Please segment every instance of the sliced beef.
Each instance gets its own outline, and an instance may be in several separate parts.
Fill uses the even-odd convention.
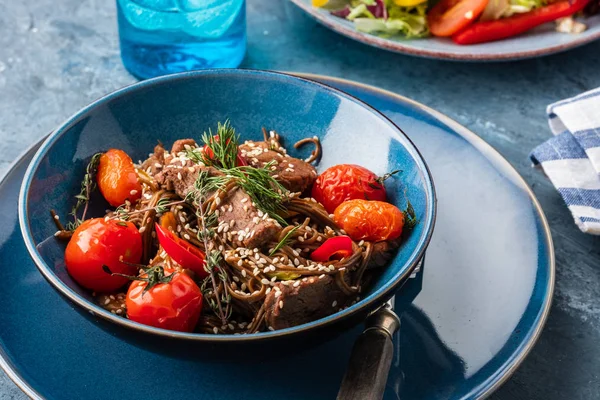
[[[142,163],[142,169],[148,173],[153,176],[162,170],[163,166],[165,162],[165,151],[164,147],[160,144],[155,146],[154,151],[149,157],[149,158]]]
[[[217,170],[211,167],[206,167],[195,165],[192,161],[188,160],[181,162],[179,158],[175,159],[167,155],[166,160],[171,162],[164,166],[163,171],[155,176],[156,181],[167,190],[175,191],[175,193],[183,199],[187,196],[190,190],[193,189],[195,181],[196,181],[201,170],[208,169],[211,176],[219,174]]]
[[[275,177],[284,187],[293,192],[303,192],[311,186],[317,176],[316,168],[302,160],[288,156],[283,148],[278,146],[275,142],[266,142],[262,141],[256,142],[248,141],[239,146],[241,156],[246,160],[248,164],[254,167],[264,167],[267,163],[272,161],[275,163],[271,168]]]
[[[242,246],[248,248],[260,248],[265,244],[273,240],[281,230],[281,226],[274,220],[266,216],[253,205],[251,199],[243,190],[238,188],[231,191],[221,202],[218,207],[219,213],[217,222],[223,225],[219,234],[235,246]],[[219,171],[212,167],[204,167],[195,165],[189,160],[181,162],[179,158],[172,158],[172,163],[167,165],[162,172],[155,177],[158,183],[169,190],[175,191],[180,198],[185,198],[192,189],[201,170],[208,170],[210,176],[222,175]]]
[[[275,240],[282,228],[277,222],[252,205],[252,200],[243,190],[238,188],[230,192],[228,196],[224,198],[219,207],[218,223],[223,223],[223,230],[220,234],[235,246],[241,246],[252,249],[257,248],[262,248],[265,244]]]
[[[185,147],[186,145],[192,148],[194,148],[198,147],[194,139],[181,139],[176,141],[175,141],[171,149],[171,153],[175,155],[186,150]]]
[[[367,269],[386,266],[393,257],[396,250],[400,244],[400,238],[392,241],[377,242],[373,244],[373,249],[371,257],[367,266]]]
[[[299,325],[325,317],[336,312],[347,303],[348,297],[339,288],[332,277],[327,275],[322,278],[315,276],[301,280],[299,285],[295,287],[291,283],[287,286],[277,282],[265,299],[266,319],[267,324],[277,330]]]

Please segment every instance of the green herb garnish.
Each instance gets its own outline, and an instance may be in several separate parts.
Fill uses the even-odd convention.
[[[80,193],[75,196],[77,200],[76,204],[73,207],[70,214],[75,220],[66,224],[66,230],[74,231],[85,219],[91,194],[95,190],[96,186],[95,175],[96,175],[100,159],[102,153],[95,153],[92,157],[86,168],[86,172],[82,181]],[[84,207],[81,218],[79,219],[77,215],[79,208],[83,205]]]
[[[418,220],[417,220],[415,211],[411,203],[407,199],[407,207],[405,211],[403,212],[405,217],[405,225],[404,225],[407,230],[411,230],[412,229],[418,224]]]
[[[236,168],[238,151],[239,135],[236,134],[228,119],[224,124],[218,123],[216,135],[209,129],[208,133],[203,134],[202,139],[206,146],[202,155],[202,162],[206,165],[226,169]]]
[[[300,227],[300,225],[298,225],[291,229],[281,240],[273,249],[273,250],[269,252],[269,256],[273,256],[276,252],[285,246],[289,244],[290,240],[292,234],[297,231]]]

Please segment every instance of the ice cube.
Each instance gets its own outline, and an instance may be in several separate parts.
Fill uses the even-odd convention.
[[[221,0],[179,0],[178,5],[183,10],[190,10],[194,9],[196,11],[188,11],[183,14],[184,21],[183,30],[187,33],[194,36],[204,38],[216,38],[220,37],[227,32],[242,10],[243,0],[229,0],[225,1]]]
[[[135,0],[135,2],[131,0],[118,0],[120,6],[124,16],[130,24],[139,29],[151,31],[154,30],[177,30],[181,28],[182,24],[182,14],[178,10],[174,0]]]

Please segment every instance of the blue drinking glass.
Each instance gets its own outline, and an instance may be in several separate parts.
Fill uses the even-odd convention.
[[[117,8],[122,61],[129,72],[139,78],[148,78],[171,73],[200,69],[217,68],[235,68],[242,62],[246,49],[246,29],[245,0],[117,0]]]

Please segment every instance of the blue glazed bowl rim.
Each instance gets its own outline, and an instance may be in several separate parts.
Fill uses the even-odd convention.
[[[287,336],[330,325],[362,312],[372,310],[387,300],[419,264],[432,237],[437,211],[437,202],[433,180],[429,169],[420,152],[408,136],[392,121],[386,116],[361,100],[340,90],[319,82],[285,73],[265,70],[239,69],[214,69],[173,74],[150,79],[125,86],[94,101],[71,116],[49,135],[35,154],[25,173],[18,200],[18,211],[20,228],[28,252],[39,270],[47,281],[63,296],[94,315],[126,328],[171,338],[212,343],[251,342],[268,340],[279,337]],[[133,92],[173,81],[192,79],[209,79],[213,76],[250,75],[268,79],[276,79],[316,86],[335,96],[344,98],[362,107],[374,114],[405,140],[402,144],[409,152],[415,161],[425,184],[426,212],[420,222],[424,227],[421,237],[407,261],[392,278],[385,283],[382,287],[348,308],[324,318],[304,324],[280,330],[243,335],[221,335],[178,332],[147,326],[113,314],[82,297],[60,279],[43,259],[37,249],[31,232],[27,210],[28,206],[28,195],[34,175],[44,157],[56,142],[83,117],[94,109],[115,99]]]

